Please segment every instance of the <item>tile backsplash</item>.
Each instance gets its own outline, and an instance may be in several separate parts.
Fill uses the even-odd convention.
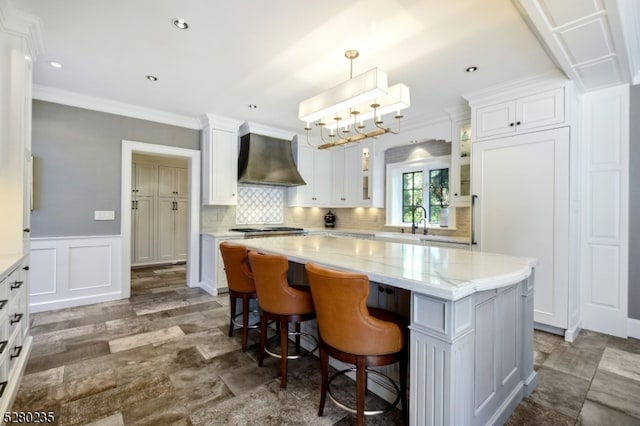
[[[238,190],[238,204],[236,210],[236,225],[265,224],[284,224],[285,188],[273,186],[262,186],[239,185]]]

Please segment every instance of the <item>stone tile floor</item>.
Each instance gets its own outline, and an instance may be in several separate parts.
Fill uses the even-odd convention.
[[[54,411],[59,425],[130,425],[354,425],[354,417],[327,401],[324,418],[316,415],[319,392],[319,375],[316,357],[308,357],[291,362],[287,390],[280,390],[277,359],[268,358],[261,369],[256,364],[257,335],[252,332],[248,352],[240,352],[240,332],[228,337],[228,296],[213,297],[200,290],[185,287],[184,264],[132,270],[132,295],[130,299],[40,313],[32,315],[33,350],[12,411]],[[507,425],[640,425],[640,341],[633,339],[624,340],[583,330],[571,345],[556,335],[535,332],[535,366],[539,376],[537,389],[521,403],[508,421]],[[401,414],[396,410],[385,415],[367,418],[367,425],[401,425]],[[346,380],[337,386],[337,392],[350,394],[350,382]]]

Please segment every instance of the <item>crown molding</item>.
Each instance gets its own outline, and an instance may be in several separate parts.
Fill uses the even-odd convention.
[[[106,99],[39,85],[33,85],[33,99],[56,103],[81,108],[150,121],[186,128],[198,130],[202,128],[200,120],[196,118],[172,113],[155,109],[138,106]]]
[[[223,130],[231,132],[238,132],[239,128],[243,123],[243,121],[230,118],[207,113],[201,118],[200,122],[203,129],[209,127],[220,130]]]
[[[281,129],[276,128],[266,125],[260,123],[252,122],[245,122],[240,126],[239,137],[249,133],[257,134],[265,136],[272,137],[278,139],[282,139],[291,141],[297,134],[296,132],[288,131]]]
[[[480,102],[484,103],[494,101],[500,98],[522,95],[523,90],[531,90],[552,85],[568,85],[571,81],[559,69],[553,69],[546,72],[532,75],[519,79],[517,79],[489,87],[471,93],[463,94],[463,98],[467,100],[471,107]]]
[[[26,52],[34,59],[44,52],[44,44],[42,34],[42,27],[40,18],[16,10],[8,0],[0,0],[0,31],[9,34],[16,36],[25,40],[26,44]]]

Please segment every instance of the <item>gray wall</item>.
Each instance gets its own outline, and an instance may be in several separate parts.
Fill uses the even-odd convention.
[[[121,147],[123,139],[199,150],[199,131],[132,118],[41,101],[33,100],[32,147],[34,162],[34,210],[31,216],[31,237],[114,235],[120,235],[121,171]],[[94,210],[116,210],[116,221],[94,221]]]
[[[628,310],[630,318],[640,319],[640,207],[640,141],[638,135],[640,135],[640,85],[631,86],[630,97],[630,174],[629,179],[630,187],[629,200],[630,204],[629,229],[629,302]]]

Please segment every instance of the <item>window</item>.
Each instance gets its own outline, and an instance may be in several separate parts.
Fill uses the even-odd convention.
[[[413,214],[414,207],[423,204],[423,171],[413,171],[411,172],[406,172],[402,174],[403,178],[402,179],[403,184],[402,191],[402,222],[407,223],[411,223],[414,221]]]
[[[413,218],[415,206],[421,206],[425,208],[427,216],[428,226],[438,227],[441,209],[448,206],[449,166],[450,157],[446,156],[423,160],[389,164],[387,166],[386,212],[386,226],[409,227],[412,223],[417,222],[423,217],[423,209],[417,209]],[[450,221],[455,224],[454,210],[450,214]]]
[[[447,168],[443,168],[441,169],[433,169],[429,170],[429,204],[428,208],[429,216],[429,223],[439,223],[440,213],[442,208],[448,207],[449,169]]]

